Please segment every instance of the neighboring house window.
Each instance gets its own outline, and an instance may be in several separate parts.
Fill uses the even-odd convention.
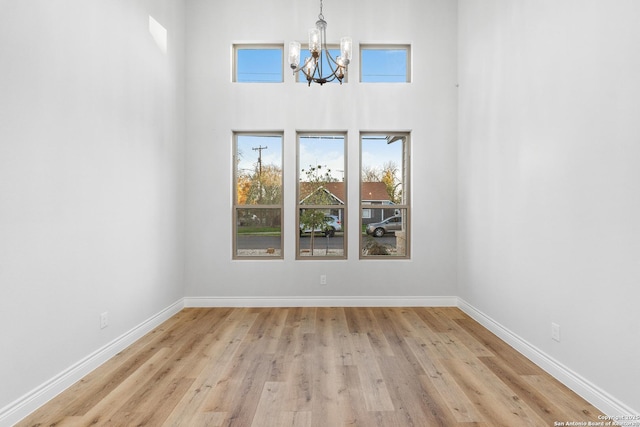
[[[282,229],[283,206],[282,187],[283,189],[282,151],[283,137],[282,133],[244,133],[236,132],[234,136],[234,176],[233,180],[234,206],[234,221],[233,258],[283,258]]]
[[[299,230],[297,242],[297,259],[346,259],[346,216],[347,196],[345,162],[346,133],[329,133],[315,134],[299,133],[298,137],[297,200],[298,211],[296,224]]]
[[[403,83],[410,82],[411,58],[409,45],[360,45],[360,63],[361,77],[360,81],[366,83]]]
[[[261,83],[278,83],[283,82],[283,45],[245,45],[239,44],[233,46],[234,56],[234,66],[233,81],[238,82]]]
[[[306,49],[301,49],[300,56],[300,67],[304,64],[311,55],[307,47]],[[322,54],[322,58],[324,65],[322,72],[324,76],[329,75],[331,72],[325,56],[325,52],[323,49]],[[339,47],[335,48],[329,48],[329,55],[335,60],[340,54],[340,48]],[[308,84],[308,82],[305,76],[301,71],[295,74],[296,81]],[[343,81],[345,84],[348,80],[348,72]],[[338,83],[340,82],[336,79],[329,83]],[[334,64],[330,64],[335,68],[336,68]]]
[[[409,258],[410,246],[409,162],[409,133],[361,133],[360,210],[360,221],[363,232],[360,244],[361,258]]]

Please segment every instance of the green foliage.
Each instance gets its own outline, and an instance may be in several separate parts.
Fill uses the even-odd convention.
[[[327,227],[327,219],[325,214],[322,210],[314,209],[306,209],[301,211],[300,216],[300,223],[303,230],[325,230]]]

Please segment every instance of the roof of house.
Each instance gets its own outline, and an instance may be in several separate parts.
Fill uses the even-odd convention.
[[[385,183],[381,182],[363,182],[361,190],[361,197],[363,201],[390,201],[390,200]]]
[[[365,201],[390,201],[389,196],[386,189],[386,185],[382,182],[363,182],[361,190],[362,200]],[[340,181],[341,182],[328,182],[323,185],[323,188],[336,198],[340,204],[344,204],[344,200],[346,200],[345,189],[345,183]],[[300,182],[300,197],[302,201],[309,196],[313,188],[312,184],[308,182]]]

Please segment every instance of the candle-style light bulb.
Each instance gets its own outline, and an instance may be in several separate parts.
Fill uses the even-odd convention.
[[[320,32],[318,28],[313,28],[309,30],[309,50],[312,54],[320,52],[321,48]]]
[[[352,57],[352,47],[353,47],[352,43],[352,39],[349,37],[343,37],[342,36],[340,45],[341,49],[341,56],[345,61],[347,65],[350,61]]]
[[[291,68],[297,68],[300,62],[300,55],[301,45],[299,42],[295,41],[291,41],[289,45],[289,61]]]

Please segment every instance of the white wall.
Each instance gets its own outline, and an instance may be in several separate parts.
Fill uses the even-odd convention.
[[[640,71],[640,2],[624,0],[560,1],[461,0],[459,4],[460,144],[460,243],[459,248],[460,294],[462,298],[630,408],[640,409],[640,341],[640,312],[638,308],[640,277]],[[561,343],[551,340],[551,322],[561,325]]]
[[[351,66],[351,82],[342,86],[309,87],[295,84],[289,72],[281,85],[232,85],[230,61],[232,42],[302,40],[318,15],[317,3],[291,0],[235,2],[191,1],[169,0],[115,0],[106,2],[29,0],[1,3],[0,30],[0,335],[8,343],[0,354],[0,409],[183,296],[228,297],[384,297],[457,295],[631,407],[640,408],[636,384],[640,383],[638,307],[640,179],[635,160],[640,157],[639,56],[638,4],[632,0],[590,1],[425,0],[324,2],[330,42],[347,33],[358,42],[396,42],[413,44],[413,82],[409,85],[364,85],[357,83],[358,59]],[[359,261],[357,238],[358,131],[363,130],[412,130],[413,246],[411,261]],[[231,130],[285,130],[285,259],[281,261],[231,261]],[[295,130],[346,130],[349,138],[349,259],[345,261],[295,261]],[[168,54],[161,53],[147,31],[149,14],[169,30]],[[562,325],[562,343],[550,340],[550,322]],[[100,331],[97,318],[102,311],[110,312],[111,326]],[[328,275],[328,286],[319,287],[318,274]]]
[[[124,0],[95,1],[75,0],[1,1],[0,28],[0,336],[4,342],[0,356],[0,409],[42,384],[107,343],[183,297],[183,140],[184,125],[182,103],[183,8],[180,1]],[[168,29],[168,53],[162,53],[148,32],[149,14]],[[99,313],[109,311],[110,325],[102,331],[99,326]]]
[[[267,7],[262,0],[250,0],[242,3],[193,0],[187,3],[187,142],[187,296],[233,297],[420,296],[456,295],[456,149],[456,2],[447,0],[411,1],[325,1],[323,13],[328,23],[328,42],[338,42],[341,36],[350,34],[356,46],[362,42],[412,43],[413,49],[413,82],[409,84],[360,84],[357,53],[350,69],[351,82],[341,85],[309,86],[295,83],[287,63],[284,84],[231,84],[231,47],[234,42],[274,42],[305,41],[307,30],[315,24],[319,10],[319,1],[280,0],[269,2]],[[358,160],[359,130],[412,130],[412,175],[413,236],[412,261],[359,261],[358,256]],[[281,261],[231,261],[232,238],[231,177],[232,130],[284,130],[285,200],[285,259]],[[349,234],[348,261],[295,261],[295,200],[296,130],[339,130],[348,132]],[[319,287],[319,274],[327,274],[327,286]]]

